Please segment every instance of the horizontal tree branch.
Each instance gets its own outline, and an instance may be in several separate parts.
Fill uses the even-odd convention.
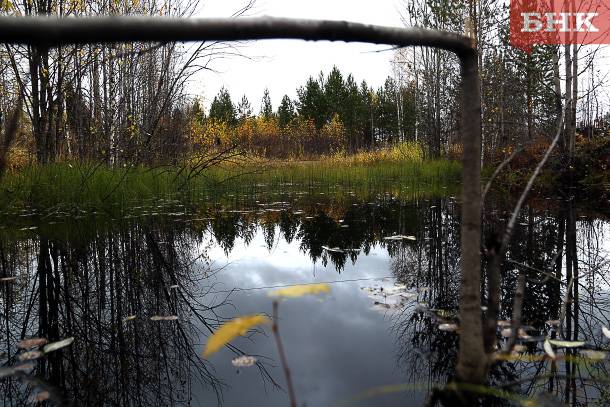
[[[25,44],[49,47],[71,44],[124,42],[135,41],[142,42],[165,41],[204,41],[215,40],[219,41],[277,39],[292,39],[358,42],[404,46],[433,46],[454,52],[459,55],[474,52],[470,38],[454,33],[432,30],[386,27],[341,21],[292,19],[271,17],[230,19],[224,18],[190,18],[184,19],[156,17],[97,17],[75,18],[33,17],[0,17],[0,42]]]

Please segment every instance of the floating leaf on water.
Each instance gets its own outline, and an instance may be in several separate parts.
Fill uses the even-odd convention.
[[[136,319],[136,315],[130,315],[126,317],[123,320],[123,322],[126,322]]]
[[[591,360],[600,361],[605,359],[607,355],[607,353],[606,352],[587,349],[585,349],[580,351],[580,354],[584,357]]]
[[[232,359],[232,361],[231,362],[233,366],[238,367],[250,367],[254,365],[257,361],[257,358],[253,356],[249,356],[243,355]]]
[[[458,326],[457,324],[449,323],[443,323],[445,324],[440,324],[438,327],[439,330],[447,332],[454,332],[458,330]]]
[[[274,297],[300,297],[306,295],[311,295],[323,293],[327,293],[331,291],[330,285],[325,283],[320,283],[318,284],[314,284],[296,285],[272,291],[269,294],[269,296]]]
[[[585,341],[565,341],[559,340],[549,339],[548,342],[553,345],[560,347],[565,347],[569,348],[580,347],[585,345]]]
[[[38,359],[44,355],[45,354],[39,351],[30,351],[28,352],[22,353],[18,355],[18,359],[21,361],[25,361]]]
[[[28,339],[25,339],[21,341],[17,344],[17,348],[24,349],[28,349],[45,345],[49,341],[45,338],[32,338]]]
[[[244,335],[252,328],[259,325],[271,323],[270,321],[265,315],[259,314],[255,314],[236,318],[224,324],[214,332],[207,342],[203,354],[205,358],[216,352],[235,338]]]
[[[602,326],[602,331],[604,335],[608,338],[610,338],[610,329],[606,328],[608,327]]]
[[[49,400],[50,396],[50,394],[48,391],[44,390],[37,393],[30,398],[31,403],[41,403],[47,400]]]
[[[35,364],[32,362],[28,362],[26,363],[20,364],[13,367],[13,370],[17,372],[24,372],[26,373],[34,369],[35,368]]]
[[[384,240],[397,241],[404,240],[408,240],[415,241],[416,239],[416,237],[414,236],[398,235],[394,235],[392,236],[388,236],[383,238]]]
[[[556,355],[552,348],[551,344],[548,339],[545,341],[543,346],[544,350],[548,356],[552,359],[556,359]]]
[[[71,337],[63,340],[51,343],[45,345],[43,349],[44,353],[49,353],[71,345],[74,341],[75,337]]]
[[[178,316],[174,315],[167,316],[155,315],[157,316],[153,316],[149,319],[152,321],[173,321],[178,320]]]
[[[396,284],[393,286],[385,288],[385,292],[390,295],[400,293],[406,290],[406,286],[403,284]]]
[[[14,276],[10,277],[6,277],[0,278],[0,283],[4,282],[5,283],[12,282],[16,281],[18,277]]]
[[[322,250],[323,249],[330,252],[334,252],[343,253],[343,252],[344,251],[337,247],[331,248],[327,246],[322,246]]]

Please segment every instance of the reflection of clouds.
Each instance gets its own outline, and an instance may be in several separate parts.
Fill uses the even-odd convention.
[[[212,245],[208,253],[213,262],[215,267],[226,267],[216,276],[221,284],[229,289],[237,287],[245,288],[289,284],[298,284],[323,281],[362,278],[373,278],[390,276],[389,257],[386,249],[377,246],[372,249],[368,256],[361,253],[354,265],[349,262],[339,276],[332,264],[324,266],[319,262],[312,264],[311,258],[300,249],[300,242],[293,241],[288,244],[282,237],[270,251],[266,248],[263,234],[259,228],[249,244],[245,243],[243,239],[238,238],[232,251],[227,255],[219,245]]]
[[[391,320],[371,308],[372,301],[361,288],[375,283],[375,281],[351,281],[331,284],[332,292],[328,295],[285,300],[280,303],[280,328],[297,392],[298,402],[313,406],[324,406],[355,395],[372,387],[405,382],[396,369],[394,336],[390,334]],[[350,262],[339,275],[333,266],[313,265],[309,256],[300,249],[300,242],[287,243],[282,237],[270,252],[264,246],[264,235],[259,229],[248,246],[238,239],[233,251],[226,256],[221,247],[212,247],[209,254],[216,266],[228,265],[214,277],[222,288],[267,286],[362,278],[377,278],[389,275],[389,257],[385,249],[374,248],[375,256],[360,255],[353,266]],[[250,405],[255,399],[257,404],[269,406],[285,406],[289,400],[286,393],[268,388],[266,393],[258,372],[254,369],[240,369],[239,375],[229,361],[234,355],[224,349],[212,358],[218,377],[231,386],[224,394],[225,405],[233,406]],[[272,336],[256,335],[252,338],[240,338],[234,343],[247,353],[271,358],[275,367],[270,369],[273,376],[282,386],[284,381]],[[240,315],[261,312],[271,313],[272,300],[267,296],[268,290],[235,291],[229,299],[235,308],[234,315]],[[404,394],[391,394],[374,400],[385,405],[404,404]],[[213,394],[199,394],[199,399],[214,404]],[[408,396],[416,404],[423,404],[416,396]],[[360,405],[368,405],[369,400]]]

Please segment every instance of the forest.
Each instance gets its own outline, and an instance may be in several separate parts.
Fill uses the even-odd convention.
[[[426,48],[405,48],[394,51],[391,66],[392,73],[378,90],[338,69],[309,78],[298,88],[296,101],[285,96],[275,110],[267,94],[263,95],[261,112],[253,112],[246,97],[231,96],[222,90],[207,107],[198,96],[189,95],[188,84],[200,70],[212,69],[214,59],[233,52],[230,44],[214,42],[189,46],[178,43],[152,45],[139,43],[75,46],[44,50],[8,44],[1,51],[0,112],[4,128],[10,124],[19,100],[23,108],[14,139],[3,139],[6,166],[13,168],[34,163],[52,163],[74,160],[82,162],[102,161],[109,165],[128,163],[159,164],[176,163],[180,158],[218,145],[237,145],[255,154],[271,158],[307,158],[341,151],[352,153],[407,141],[420,143],[426,156],[455,158],[459,153],[459,71],[456,58],[442,50]],[[551,142],[560,110],[566,110],[561,147],[567,154],[574,154],[576,139],[588,141],[605,136],[610,128],[608,106],[604,101],[604,77],[595,58],[600,49],[582,51],[578,47],[538,46],[529,54],[510,46],[507,23],[490,18],[508,13],[502,2],[487,1],[478,5],[470,29],[477,40],[481,78],[481,95],[484,162],[494,162],[502,150]],[[75,16],[110,15],[160,15],[167,17],[192,15],[195,4],[183,3],[168,9],[163,4],[130,2],[101,5],[82,1],[20,4],[4,1],[3,14]],[[422,2],[409,2],[404,16],[409,25],[464,33],[464,16],[470,13],[467,2],[454,6]],[[561,103],[567,93],[569,103]]]
[[[372,14],[374,6],[346,2],[320,10],[314,20],[258,16],[259,1],[229,1],[234,13],[211,19],[197,0],[0,0],[0,401],[6,405],[174,405],[284,405],[569,406],[606,405],[610,399],[610,244],[610,105],[606,45],[578,37],[539,41],[529,48],[515,42],[514,11],[522,0],[380,0],[379,6],[395,10],[385,26],[340,21],[349,8]],[[319,69],[303,75],[275,96],[273,83],[259,83],[263,94],[251,95],[237,83],[217,87],[221,62],[258,64],[248,51],[255,40],[280,39],[369,44],[388,61],[386,67],[367,67],[371,75],[358,77],[359,67],[319,60]],[[591,7],[575,0],[557,7]],[[269,11],[282,8],[270,0]]]

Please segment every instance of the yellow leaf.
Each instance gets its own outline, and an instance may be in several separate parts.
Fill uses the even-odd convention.
[[[207,342],[203,354],[204,358],[216,352],[231,341],[238,336],[243,336],[252,328],[258,325],[270,323],[270,320],[265,316],[261,314],[255,314],[236,318],[222,325],[219,329],[214,332]]]
[[[330,286],[324,282],[319,284],[315,284],[297,285],[275,290],[269,293],[269,296],[276,297],[300,297],[306,295],[312,294],[327,293],[331,291]]]

